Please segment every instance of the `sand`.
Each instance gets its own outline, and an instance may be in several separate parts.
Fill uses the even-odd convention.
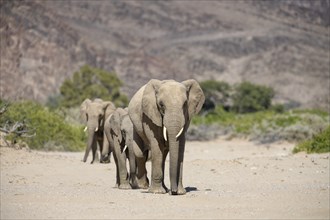
[[[121,190],[114,188],[115,182],[115,165],[113,161],[109,164],[91,164],[82,162],[83,153],[29,151],[25,149],[18,150],[6,147],[0,147],[1,159],[1,219],[329,219],[330,215],[329,200],[329,154],[310,154],[300,153],[292,155],[291,151],[294,145],[287,143],[277,143],[269,145],[260,145],[244,140],[227,140],[220,139],[209,142],[187,142],[186,147],[183,177],[183,182],[188,194],[181,196],[172,196],[168,194],[151,194],[144,190]],[[169,187],[168,161],[166,162],[165,183]],[[149,179],[151,171],[150,162],[147,166]]]

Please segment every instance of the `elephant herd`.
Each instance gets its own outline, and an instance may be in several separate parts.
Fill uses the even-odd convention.
[[[83,162],[86,162],[90,150],[92,150],[92,164],[97,158],[97,143],[101,153],[100,163],[110,163],[110,152],[112,152],[116,167],[116,186],[120,189],[147,189],[152,193],[165,193],[169,192],[172,195],[181,195],[187,193],[182,184],[183,168],[183,164],[185,145],[185,135],[193,115],[197,114],[201,109],[205,99],[202,89],[196,80],[190,79],[182,82],[178,82],[173,80],[159,80],[153,79],[139,89],[131,99],[127,108],[116,108],[112,102],[104,101],[100,99],[91,100],[87,99],[82,103],[80,111],[82,118],[86,121],[88,134],[88,140]],[[169,154],[170,190],[164,185],[164,172],[165,162],[168,152]],[[146,161],[151,159],[151,181],[150,186],[147,174]],[[129,173],[126,165],[127,158],[129,162]]]

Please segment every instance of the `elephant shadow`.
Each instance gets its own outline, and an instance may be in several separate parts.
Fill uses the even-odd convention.
[[[187,193],[195,191],[200,191],[196,188],[198,187],[194,187],[188,186],[189,187],[185,187],[185,189]]]
[[[185,189],[187,193],[197,191],[199,191],[197,187],[193,187],[190,186],[186,187],[185,188]],[[142,191],[142,193],[151,193],[147,191],[146,191]]]

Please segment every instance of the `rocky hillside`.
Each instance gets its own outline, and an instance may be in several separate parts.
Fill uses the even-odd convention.
[[[116,72],[125,83],[123,90],[130,97],[137,89],[151,78],[184,80],[188,78],[224,80],[232,84],[246,80],[271,86],[277,91],[276,101],[293,106],[327,108],[330,102],[329,95],[329,52],[330,0],[243,1],[73,1],[27,1],[1,0],[0,30],[1,38],[1,71],[0,92],[1,98],[12,99],[32,99],[44,102],[51,96],[58,94],[61,83],[82,65],[86,64]]]

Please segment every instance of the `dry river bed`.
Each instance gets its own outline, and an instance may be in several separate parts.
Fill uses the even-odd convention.
[[[109,164],[91,164],[81,162],[83,152],[74,153],[62,152],[42,152],[0,147],[1,165],[1,219],[329,219],[330,215],[329,200],[329,154],[312,154],[308,155],[304,153],[292,154],[293,144],[283,143],[277,143],[269,145],[260,145],[243,140],[234,140],[230,141],[220,139],[209,142],[187,142],[185,155],[183,183],[187,190],[187,194],[182,196],[171,196],[167,194],[151,194],[144,190],[121,190],[114,188],[115,182],[115,165],[113,161]],[[165,182],[169,188],[168,161],[166,165]],[[151,173],[150,162],[147,166],[149,178]]]

